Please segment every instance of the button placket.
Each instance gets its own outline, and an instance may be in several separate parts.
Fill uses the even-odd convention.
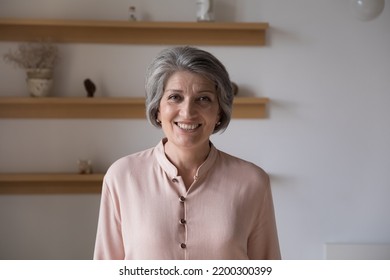
[[[178,229],[180,233],[178,234],[180,235],[182,240],[179,246],[183,250],[187,248],[187,243],[186,245],[187,239],[187,222],[185,217],[186,215],[185,211],[186,213],[185,205],[186,197],[183,195],[179,195],[179,201],[180,205],[179,206],[180,208],[178,220],[179,227]],[[180,185],[180,179],[176,177],[172,177],[170,181],[176,185]],[[184,250],[184,255],[186,259],[186,253]]]
[[[180,195],[180,193],[178,199],[180,209],[179,213],[178,222],[179,226],[178,230],[180,231],[181,240],[179,244],[180,248],[184,251],[184,258],[187,259],[187,236],[188,238],[187,231],[186,208],[186,205],[187,199],[185,195]],[[174,177],[172,177],[171,180],[174,184],[180,185],[182,183],[181,182],[180,178]]]
[[[183,228],[184,226],[184,240],[180,245],[180,246],[183,250],[187,248],[187,243],[186,245],[187,239],[187,229],[186,210],[186,197],[182,196],[179,196],[179,201],[181,209],[182,217],[179,218],[179,223]]]

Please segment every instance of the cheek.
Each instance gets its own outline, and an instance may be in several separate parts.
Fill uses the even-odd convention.
[[[222,113],[221,115],[221,111],[219,107],[219,105],[217,108],[213,108],[209,115],[211,120],[215,121],[215,123],[219,121],[221,117]]]
[[[159,118],[159,120],[167,119],[171,118],[173,114],[174,114],[172,106],[168,106],[165,104],[163,104],[159,106],[158,112],[157,114]]]

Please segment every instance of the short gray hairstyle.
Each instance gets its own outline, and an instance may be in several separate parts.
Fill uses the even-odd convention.
[[[214,56],[209,52],[189,46],[183,47],[175,47],[164,50],[158,54],[147,69],[145,85],[146,95],[146,115],[150,123],[156,127],[160,128],[161,124],[157,120],[157,116],[160,103],[164,90],[165,85],[171,75],[179,71],[188,71],[192,73],[198,74],[212,81],[216,84],[217,93],[217,97],[220,109],[220,119],[213,132],[224,131],[227,127],[231,119],[232,105],[234,96],[231,82],[227,71],[224,65]]]

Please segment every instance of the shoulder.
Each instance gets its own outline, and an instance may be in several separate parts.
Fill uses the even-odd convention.
[[[248,180],[262,181],[268,183],[269,179],[268,175],[262,168],[255,164],[246,160],[237,157],[226,153],[222,151],[218,151],[219,155],[219,160],[218,162],[224,172],[229,172],[226,174],[231,174],[239,178],[243,177]]]
[[[154,148],[151,148],[146,150],[134,153],[123,157],[117,160],[112,164],[108,170],[111,171],[118,169],[126,168],[126,169],[131,166],[131,167],[135,167],[147,161],[150,161],[151,158],[153,158],[153,154]]]
[[[223,189],[225,193],[230,193],[231,196],[239,201],[245,201],[249,207],[254,207],[252,210],[261,206],[263,203],[259,203],[268,197],[270,192],[270,179],[267,173],[259,166],[253,163],[221,151],[218,151],[218,159],[212,173],[213,180],[219,182],[219,186]]]
[[[115,161],[108,169],[105,175],[105,180],[109,181],[127,178],[130,174],[132,177],[137,174],[142,174],[148,167],[153,166],[154,156],[154,147],[146,150],[134,153],[123,157]]]

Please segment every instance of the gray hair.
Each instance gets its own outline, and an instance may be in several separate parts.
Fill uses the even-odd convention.
[[[229,75],[224,66],[217,58],[210,53],[193,47],[186,46],[184,47],[176,47],[163,50],[153,61],[147,70],[145,83],[146,97],[146,115],[150,123],[156,127],[160,128],[161,124],[157,120],[157,116],[160,103],[164,90],[165,85],[170,76],[176,72],[181,71],[188,71],[203,76],[216,84],[217,93],[217,97],[220,109],[220,124],[216,125],[213,133],[220,131],[224,131],[227,127],[231,119],[232,105],[234,96],[232,86]]]

